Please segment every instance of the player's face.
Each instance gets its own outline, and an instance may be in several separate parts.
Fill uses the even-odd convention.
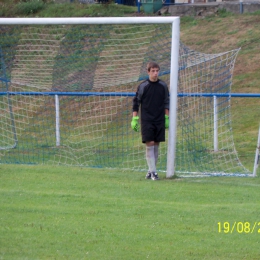
[[[158,80],[159,68],[151,68],[149,72],[148,70],[148,73],[150,81],[157,81]]]

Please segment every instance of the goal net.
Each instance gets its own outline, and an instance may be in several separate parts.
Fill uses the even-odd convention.
[[[156,61],[161,65],[160,78],[167,82],[170,89],[171,97],[176,96],[172,88],[174,84],[172,77],[174,70],[173,65],[177,62],[178,89],[177,116],[178,120],[171,125],[166,137],[177,142],[166,142],[160,144],[160,154],[157,167],[159,171],[167,171],[167,165],[172,161],[176,175],[205,174],[203,175],[250,174],[240,162],[233,143],[230,110],[230,96],[224,94],[230,93],[234,63],[238,50],[217,54],[205,54],[193,51],[179,41],[172,26],[178,18],[160,18],[130,18],[36,19],[0,19],[0,163],[41,164],[69,165],[89,167],[105,167],[146,171],[146,164],[144,150],[140,134],[133,131],[130,125],[132,114],[132,100],[138,85],[147,78],[146,65],[148,61]],[[171,54],[177,41],[179,53]]]

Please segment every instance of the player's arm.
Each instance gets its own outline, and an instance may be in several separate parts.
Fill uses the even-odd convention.
[[[169,109],[165,109],[165,115],[169,116]]]
[[[135,97],[133,99],[133,110],[132,115],[131,128],[135,131],[139,131],[140,126],[139,123],[139,119],[138,115],[139,107],[138,92],[139,88],[138,87]]]
[[[133,111],[133,117],[138,116],[138,112],[137,111]]]

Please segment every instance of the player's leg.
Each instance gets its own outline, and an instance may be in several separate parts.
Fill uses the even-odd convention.
[[[165,122],[163,122],[155,125],[154,144],[154,150],[155,166],[155,170],[151,175],[151,179],[154,180],[159,180],[159,177],[156,170],[156,167],[159,155],[159,146],[160,142],[166,141],[165,140]]]
[[[151,177],[152,173],[156,171],[156,164],[154,150],[154,143],[153,141],[149,141],[147,142],[146,143],[146,159],[148,167],[148,169],[149,169],[147,174],[146,175],[146,179],[151,179]]]
[[[147,173],[145,178],[147,179],[151,179],[151,176],[152,172],[156,171],[155,159],[154,152],[154,140],[153,142],[154,136],[154,126],[152,123],[148,122],[142,122],[141,127],[142,141],[145,145],[146,149],[146,159],[148,167],[148,173]]]
[[[154,142],[154,151],[155,161],[155,165],[157,165],[157,163],[159,155],[159,145],[160,143],[158,142]]]

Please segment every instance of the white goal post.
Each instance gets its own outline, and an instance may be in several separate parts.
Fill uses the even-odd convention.
[[[253,176],[255,177],[257,176],[256,172],[257,174],[257,169],[259,164],[260,154],[259,150],[260,152],[260,127],[259,125],[258,137],[256,151],[255,155],[255,159],[253,171]]]

